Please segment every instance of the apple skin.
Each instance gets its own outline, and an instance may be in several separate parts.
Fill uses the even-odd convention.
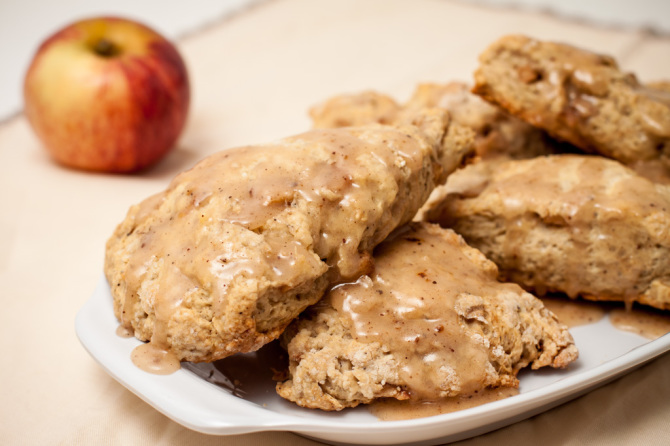
[[[102,17],[78,21],[55,33],[39,47],[26,73],[24,85],[25,115],[39,138],[55,160],[64,165],[78,169],[108,172],[132,172],[151,166],[170,151],[185,125],[190,99],[190,87],[186,66],[176,48],[162,36],[146,26],[127,19],[111,17]]]

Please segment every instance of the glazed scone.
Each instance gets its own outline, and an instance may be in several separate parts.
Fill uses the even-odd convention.
[[[527,160],[506,161],[486,170],[479,166],[477,174],[462,182],[460,191],[453,187],[452,192],[425,212],[425,219],[453,229],[497,264],[504,280],[509,280],[542,294],[547,291],[563,292],[572,297],[581,296],[588,299],[637,302],[661,309],[670,309],[670,187],[652,182],[616,161],[601,157],[584,155],[555,155]]]
[[[658,90],[666,93],[670,93],[670,81],[668,80],[659,80],[657,81],[649,82],[644,85],[649,88],[654,90]]]
[[[333,97],[311,108],[309,112],[314,128],[333,128],[364,125],[373,123],[386,124],[394,124],[397,120],[397,116],[401,108],[399,104],[391,97],[374,91],[366,91],[358,94],[346,94]]]
[[[459,82],[453,82],[446,84],[425,83],[418,85],[410,100],[403,107],[404,113],[410,113],[424,109],[438,107],[448,110],[454,122],[469,127],[475,131],[475,150],[477,155],[483,159],[501,156],[517,159],[531,158],[536,156],[552,154],[562,149],[560,144],[551,138],[544,132],[519,119],[512,116],[501,108],[486,101],[480,97],[470,92],[470,88],[467,84]]]
[[[420,84],[409,101],[405,104],[400,116],[413,114],[429,108],[437,107],[448,110],[453,121],[473,130],[475,134],[474,144],[477,157],[476,162],[483,160],[488,161],[476,167],[472,167],[464,171],[459,171],[449,177],[446,184],[438,186],[431,195],[428,201],[415,217],[417,221],[423,220],[425,211],[441,201],[453,189],[461,188],[463,182],[477,181],[481,170],[492,169],[498,163],[510,159],[524,159],[557,153],[574,152],[579,150],[566,143],[562,143],[549,137],[545,132],[509,114],[501,108],[486,101],[471,92],[466,83],[453,82],[446,84],[434,84],[430,83]]]
[[[435,218],[442,211],[446,198],[453,194],[460,195],[467,193],[471,195],[483,187],[498,166],[505,163],[511,159],[504,156],[485,158],[480,159],[452,173],[448,178],[445,184],[441,184],[434,189],[430,195],[429,198],[419,210],[413,220],[418,221],[431,221],[429,215]]]
[[[665,163],[662,163],[657,160],[651,159],[653,160],[642,160],[628,165],[641,175],[655,182],[666,184],[670,184],[670,170]],[[670,81],[656,81],[645,84],[647,91],[653,91],[657,96],[665,94],[666,102],[670,102]]]
[[[445,109],[438,107],[419,107],[408,109],[400,105],[387,95],[372,91],[367,91],[357,94],[346,94],[333,97],[311,108],[310,115],[314,128],[335,128],[366,125],[375,123],[401,126],[410,123],[415,124],[431,114],[426,114],[426,110],[440,110],[445,113]],[[450,123],[449,127],[442,140],[443,150],[449,152],[453,146],[464,147],[476,146],[476,136],[471,128],[459,122],[454,115],[448,114]],[[471,152],[469,156],[477,153]]]
[[[335,288],[321,301],[300,317],[284,334],[289,358],[289,379],[277,385],[279,395],[304,407],[328,410],[339,410],[387,397],[403,400],[432,401],[447,397],[470,394],[488,387],[518,386],[517,371],[529,365],[534,369],[545,366],[564,367],[577,358],[577,350],[568,331],[539,300],[516,285],[497,282],[497,267],[452,231],[423,222],[416,222],[398,230],[375,250],[375,272]]]
[[[519,34],[500,38],[480,55],[478,67],[474,75],[475,83],[473,92],[498,105],[536,127],[543,129],[554,137],[568,142],[584,150],[616,159],[629,166],[639,162],[658,163],[665,169],[670,169],[670,96],[667,92],[641,85],[633,74],[622,72],[613,58],[564,44],[539,41]]]
[[[105,271],[113,295],[115,315],[135,336],[188,361],[212,361],[239,352],[251,351],[276,338],[303,309],[317,301],[331,281],[356,277],[370,268],[370,251],[396,227],[410,220],[436,184],[459,165],[471,147],[453,146],[446,153],[440,143],[449,125],[445,112],[427,112],[416,126],[391,127],[376,125],[343,129],[317,130],[281,140],[277,143],[226,150],[210,157],[173,179],[167,190],[132,207],[107,243]]]
[[[513,158],[525,158],[554,153],[560,148],[560,144],[548,137],[546,133],[510,115],[502,109],[485,101],[478,96],[471,93],[465,83],[454,82],[446,84],[438,84],[426,83],[418,85],[409,101],[402,106],[386,95],[371,91],[367,91],[357,94],[348,94],[333,97],[312,108],[310,112],[314,128],[332,128],[373,123],[393,124],[405,122],[423,110],[433,108],[447,109],[454,123],[474,131],[475,154],[483,159],[498,156],[507,156]]]

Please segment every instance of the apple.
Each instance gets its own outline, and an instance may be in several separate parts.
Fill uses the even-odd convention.
[[[25,75],[24,89],[25,115],[38,137],[55,160],[64,165],[79,169],[108,172],[133,172],[156,163],[173,147],[185,124],[190,100],[190,89],[186,66],[174,45],[158,33],[144,25],[128,19],[109,17],[102,17],[78,21],[58,31],[40,45]]]

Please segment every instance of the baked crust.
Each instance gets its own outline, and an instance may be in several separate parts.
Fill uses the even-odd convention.
[[[167,190],[131,208],[106,245],[105,273],[112,289],[116,317],[139,338],[171,352],[183,361],[212,361],[239,352],[253,351],[279,336],[286,326],[307,306],[316,302],[331,282],[357,276],[370,268],[370,251],[396,227],[410,220],[438,182],[462,163],[472,146],[454,144],[445,149],[441,142],[449,127],[448,115],[440,111],[427,112],[413,125],[391,127],[378,125],[332,130],[316,130],[271,144],[226,150],[210,157],[173,179]]]
[[[487,158],[502,156],[513,158],[527,158],[574,149],[551,138],[544,132],[509,114],[501,108],[485,101],[478,96],[471,93],[467,84],[458,81],[445,84],[427,83],[419,84],[410,99],[402,105],[389,96],[373,91],[366,91],[356,94],[348,94],[332,97],[311,108],[310,113],[314,128],[333,128],[374,123],[393,124],[411,121],[412,117],[427,109],[436,108],[447,110],[453,123],[473,131],[476,156]]]
[[[577,350],[568,331],[539,300],[516,285],[498,283],[496,266],[452,231],[431,224],[415,222],[397,232],[379,246],[375,253],[375,272],[351,284],[337,288],[289,327],[283,338],[289,354],[290,378],[276,386],[279,395],[304,407],[334,411],[367,403],[379,398],[433,400],[481,390],[487,387],[518,386],[517,371],[529,365],[534,369],[546,366],[564,367],[577,358]],[[356,308],[353,319],[349,314],[350,308]],[[381,324],[383,318],[396,318]],[[374,328],[365,331],[370,323]]]
[[[662,309],[670,309],[670,187],[650,181],[615,161],[600,157],[583,155],[556,155],[528,160],[517,160],[495,163],[483,162],[466,168],[450,177],[449,187],[441,190],[443,196],[435,198],[424,212],[425,219],[453,229],[497,264],[503,278],[520,284],[541,294],[547,291],[563,292],[573,297],[580,296],[588,299],[636,302]]]
[[[452,82],[445,84],[427,83],[419,84],[410,99],[404,106],[404,114],[416,113],[424,109],[437,107],[445,109],[449,112],[454,122],[472,129],[475,133],[475,151],[478,157],[485,159],[496,157],[506,157],[516,159],[522,159],[551,154],[574,149],[551,138],[543,131],[511,115],[501,108],[484,100],[480,97],[470,92],[470,88],[466,83]]]
[[[473,92],[536,127],[543,129],[555,138],[569,142],[587,152],[597,153],[620,161],[631,166],[637,163],[657,164],[667,172],[670,167],[670,95],[661,89],[641,85],[633,74],[622,72],[613,58],[560,43],[545,42],[519,35],[509,35],[491,44],[479,57],[480,64],[474,75],[475,83]]]

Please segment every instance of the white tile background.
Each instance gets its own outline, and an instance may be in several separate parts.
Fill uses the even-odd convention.
[[[142,21],[172,39],[216,21],[225,16],[257,3],[263,0],[195,0],[176,2],[162,0],[116,0],[112,2],[97,0],[0,0],[0,122],[22,110],[22,97],[21,90],[24,73],[39,43],[56,30],[77,19],[98,15],[122,15]],[[541,12],[555,13],[570,19],[587,20],[605,26],[621,26],[647,28],[670,34],[670,0],[460,0],[490,6],[525,8]]]

